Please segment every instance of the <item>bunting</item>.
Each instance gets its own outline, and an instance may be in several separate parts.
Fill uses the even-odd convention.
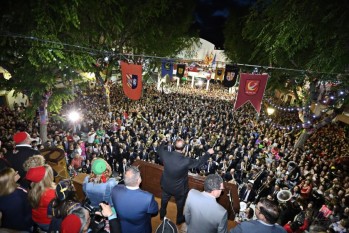
[[[223,84],[226,87],[233,87],[235,84],[237,79],[239,68],[235,65],[231,65],[227,64],[225,70],[225,72]]]
[[[240,107],[249,101],[258,113],[260,113],[261,105],[261,104],[266,86],[268,79],[268,75],[266,74],[250,74],[242,73],[241,75],[240,73],[240,78],[239,89],[237,99],[235,103],[234,110],[238,109]]]
[[[123,89],[124,92],[127,97],[133,100],[139,100],[141,96],[142,90],[142,65],[130,64],[129,64],[125,62],[121,62],[122,79]]]
[[[221,67],[220,68],[216,68],[215,76],[215,80],[220,81],[222,82],[224,77],[224,71],[225,69]]]
[[[177,64],[177,72],[176,76],[180,78],[182,78],[184,75],[186,65],[184,64]]]
[[[173,65],[173,60],[164,60],[166,59],[162,60],[162,64],[161,75],[162,78],[167,75],[171,78],[169,79],[172,80],[173,76],[173,69],[174,63]]]

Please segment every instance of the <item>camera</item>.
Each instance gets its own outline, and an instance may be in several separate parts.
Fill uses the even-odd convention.
[[[96,214],[96,212],[102,212],[102,206],[101,208],[100,204],[98,208],[96,208],[91,205],[91,201],[88,199],[87,199],[82,203],[82,207],[86,209],[89,212],[91,220],[89,228],[93,231],[90,232],[97,233],[105,232],[104,229],[105,225],[106,225],[105,221],[105,217],[101,216],[103,215]],[[108,203],[104,201],[100,202],[108,205]]]

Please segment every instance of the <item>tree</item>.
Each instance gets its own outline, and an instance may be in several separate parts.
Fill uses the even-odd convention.
[[[279,69],[271,68],[272,76],[268,84],[267,89],[292,90],[297,98],[296,88],[305,86],[305,76],[314,87],[307,90],[305,97],[301,100],[303,105],[307,105],[314,100],[314,96],[320,83],[332,82],[336,84],[336,88],[344,90],[345,96],[335,95],[338,99],[327,108],[337,108],[335,114],[341,113],[337,106],[345,106],[349,100],[348,90],[349,82],[348,72],[349,64],[349,48],[348,44],[349,38],[349,2],[342,0],[329,2],[322,0],[316,2],[309,0],[274,0],[270,1],[258,1],[250,10],[247,16],[243,18],[240,40],[250,45],[253,49],[248,60],[266,67],[285,67],[289,69]],[[229,45],[229,41],[234,34],[227,33],[227,50],[234,49],[235,59],[246,58],[246,52]],[[345,97],[344,105],[336,104]],[[327,121],[336,116],[331,114],[330,118],[326,116]],[[227,55],[231,57],[232,51],[227,51]],[[336,89],[330,91],[336,94]]]
[[[0,64],[13,75],[10,81],[0,80],[1,86],[9,90],[13,89],[17,92],[22,92],[30,98],[32,114],[40,107],[40,117],[42,125],[40,134],[44,142],[47,134],[46,130],[47,116],[41,115],[50,112],[58,112],[63,103],[73,98],[71,88],[82,80],[80,72],[94,72],[98,75],[104,70],[107,75],[103,83],[107,82],[113,68],[118,66],[118,61],[125,58],[123,54],[126,50],[136,54],[147,53],[151,55],[166,56],[174,54],[193,40],[186,34],[189,28],[191,16],[189,12],[195,6],[179,1],[169,0],[141,1],[111,0],[107,1],[83,0],[76,0],[67,2],[59,1],[32,0],[28,1],[13,1],[7,0],[2,3],[1,12],[2,18],[0,26],[1,37],[0,44]],[[101,65],[96,65],[97,61],[106,57],[113,58],[107,63],[102,61]],[[180,18],[174,12],[182,12]],[[176,20],[178,25],[171,24]]]

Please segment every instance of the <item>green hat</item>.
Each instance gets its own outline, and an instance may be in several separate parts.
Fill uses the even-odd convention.
[[[106,161],[102,159],[97,159],[93,161],[92,166],[92,172],[97,175],[101,175],[106,169],[107,168]]]

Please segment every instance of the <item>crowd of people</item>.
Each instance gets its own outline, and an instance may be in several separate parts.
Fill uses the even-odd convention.
[[[84,116],[74,124],[50,118],[47,128],[47,141],[43,142],[39,135],[39,119],[25,120],[25,107],[22,103],[11,110],[5,106],[1,108],[0,123],[1,157],[0,166],[7,169],[0,172],[0,182],[5,182],[5,177],[15,177],[16,171],[21,176],[19,182],[21,190],[14,189],[21,195],[28,196],[29,209],[48,208],[57,197],[57,188],[53,181],[49,166],[44,164],[40,158],[31,159],[32,165],[27,162],[28,158],[40,154],[38,150],[46,148],[61,148],[65,153],[67,166],[72,177],[81,171],[90,175],[85,178],[83,187],[92,207],[98,208],[101,201],[108,203],[104,208],[118,209],[114,205],[121,202],[112,196],[113,188],[121,181],[127,181],[127,171],[136,159],[180,169],[177,161],[165,161],[164,154],[179,150],[183,157],[197,162],[182,167],[189,173],[207,177],[214,174],[218,175],[226,182],[231,182],[239,185],[239,196],[244,208],[237,218],[237,222],[252,221],[253,212],[261,216],[260,207],[277,203],[280,213],[275,221],[288,232],[302,232],[311,228],[314,232],[345,232],[349,225],[349,181],[347,160],[349,145],[343,125],[339,123],[328,124],[313,133],[303,147],[294,148],[298,136],[303,132],[299,129],[291,131],[285,127],[276,128],[262,109],[260,116],[250,106],[246,105],[237,111],[233,111],[234,95],[221,88],[219,84],[211,84],[209,92],[202,88],[176,87],[169,87],[165,93],[150,85],[145,86],[142,98],[138,101],[130,101],[123,95],[122,86],[113,86],[110,92],[110,109],[106,104],[106,98],[102,90],[98,87],[80,95],[75,101],[64,106],[61,115],[67,115],[73,105]],[[165,173],[161,181],[163,191],[160,212],[161,219],[165,216],[168,198],[176,196],[178,214],[177,219],[178,224],[185,221],[183,213],[184,205],[189,190],[182,191],[178,197],[177,188],[166,183]],[[45,231],[49,229],[52,216],[42,216],[42,209],[39,214],[32,213],[32,218],[38,227]],[[10,159],[22,152],[23,148],[32,150],[17,163]],[[279,124],[297,120],[296,116],[286,114],[288,119],[277,119]],[[3,212],[2,206],[9,192],[0,193],[0,211]],[[66,208],[73,206],[77,201],[72,197],[63,199],[70,201]],[[7,228],[30,231],[28,228],[18,229],[16,225],[10,224]],[[41,169],[31,178],[35,165]],[[137,179],[127,185],[139,187]],[[148,214],[152,215],[157,214],[155,206]],[[70,213],[59,213],[61,220]],[[42,195],[46,197],[45,201],[36,199]],[[121,222],[121,229],[125,228],[125,223]],[[84,206],[81,202],[76,208]],[[8,170],[9,165],[15,170]],[[283,198],[281,194],[290,195]],[[86,226],[86,222],[78,227]],[[22,132],[19,138],[17,132]],[[27,168],[22,167],[26,162]],[[36,198],[32,195],[37,192]]]

